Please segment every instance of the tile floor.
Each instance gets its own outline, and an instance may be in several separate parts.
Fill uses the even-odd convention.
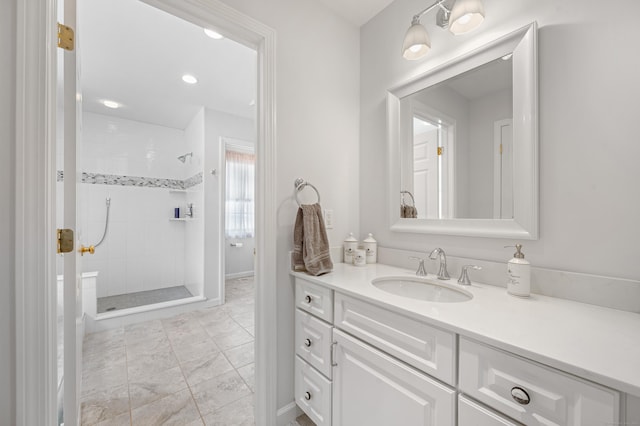
[[[82,425],[222,425],[235,426],[255,424],[253,414],[254,372],[254,291],[253,279],[229,280],[226,285],[227,301],[225,305],[182,314],[167,319],[150,321],[86,336],[84,343],[82,409]]]

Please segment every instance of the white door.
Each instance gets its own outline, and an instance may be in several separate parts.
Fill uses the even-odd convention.
[[[371,426],[402,425],[422,425],[445,426],[455,424],[455,391],[413,368],[334,328],[334,340],[337,344],[335,352],[333,379],[333,405],[332,422],[333,426],[367,425]]]
[[[57,126],[63,126],[64,151],[63,170],[64,188],[62,194],[56,195],[63,198],[63,226],[75,232],[74,251],[65,254],[63,263],[64,289],[63,326],[64,331],[63,352],[64,357],[63,372],[63,421],[66,426],[79,425],[79,397],[81,386],[82,346],[83,337],[81,263],[79,250],[81,246],[82,231],[79,227],[78,214],[77,190],[81,177],[81,171],[78,160],[78,152],[80,131],[79,126],[81,122],[79,115],[81,111],[80,103],[81,99],[78,82],[79,74],[77,67],[78,35],[76,17],[76,0],[63,0],[63,14],[59,14],[59,22],[75,30],[74,50],[63,50],[63,66],[58,68],[64,74],[57,79],[63,81],[63,110],[58,109]]]
[[[513,212],[513,132],[512,119],[507,119],[494,122],[494,219],[511,219],[514,217]]]

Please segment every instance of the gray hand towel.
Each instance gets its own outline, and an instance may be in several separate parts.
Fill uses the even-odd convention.
[[[417,210],[414,206],[402,205],[401,208],[401,218],[417,218]]]
[[[321,209],[320,205],[316,203],[312,205],[302,205],[298,210],[294,227],[294,245],[293,254],[294,270],[299,271],[305,271],[315,276],[330,272],[333,267],[329,251],[329,245]]]

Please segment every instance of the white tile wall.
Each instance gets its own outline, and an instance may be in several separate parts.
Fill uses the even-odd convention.
[[[186,209],[187,198],[184,193],[176,193],[164,188],[157,188],[91,184],[82,184],[80,198],[80,224],[81,240],[85,245],[97,243],[104,232],[106,209],[106,198],[111,197],[109,225],[107,236],[94,255],[85,255],[82,260],[82,271],[99,271],[96,296],[101,297],[186,284],[185,272],[187,228],[195,223],[170,221],[175,207],[180,207],[183,216]],[[202,148],[198,151],[194,148],[196,141],[187,142],[184,131],[91,113],[85,113],[83,119],[83,172],[177,179],[184,179],[202,170]],[[178,161],[177,156],[194,150],[194,159],[184,164]],[[188,270],[197,269],[203,274],[202,257],[200,253],[200,265],[194,264],[192,255]],[[199,247],[202,253],[202,243],[196,243],[194,247]],[[200,289],[201,284],[189,288]]]

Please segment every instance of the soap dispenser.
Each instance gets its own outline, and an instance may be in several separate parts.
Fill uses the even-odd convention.
[[[513,258],[508,262],[507,267],[508,277],[507,290],[509,294],[520,297],[529,297],[530,293],[530,262],[526,260],[524,254],[521,250],[523,245],[517,244],[514,246],[505,246],[505,248],[510,247],[515,247],[516,251]]]

